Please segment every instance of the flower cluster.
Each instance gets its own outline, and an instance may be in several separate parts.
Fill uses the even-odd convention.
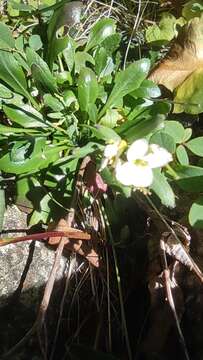
[[[124,185],[128,186],[132,186],[136,188],[144,188],[148,187],[152,184],[153,180],[153,168],[160,168],[168,164],[172,159],[172,155],[165,149],[156,144],[149,144],[146,139],[140,139],[133,142],[128,149],[126,153],[127,161],[123,162],[119,157],[122,152],[124,151],[124,147],[121,145],[122,141],[119,143],[108,144],[105,148],[104,153],[104,159],[105,167],[109,163],[114,163],[115,169],[115,175],[118,181]]]

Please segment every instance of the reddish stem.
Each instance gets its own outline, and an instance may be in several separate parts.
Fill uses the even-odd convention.
[[[3,246],[7,245],[11,243],[16,243],[31,240],[36,240],[40,241],[41,240],[45,240],[49,238],[50,237],[67,237],[71,239],[89,240],[91,239],[91,235],[85,232],[80,231],[76,231],[76,229],[73,229],[73,231],[51,231],[40,233],[32,234],[24,236],[19,237],[7,238],[0,240],[0,247]]]

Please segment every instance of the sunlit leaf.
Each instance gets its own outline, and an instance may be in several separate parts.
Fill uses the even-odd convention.
[[[108,18],[104,18],[97,22],[95,24],[91,29],[88,40],[86,46],[86,51],[88,51],[92,48],[102,43],[104,39],[105,39],[109,36],[115,33],[116,28],[115,21],[112,19]]]
[[[186,150],[184,146],[183,145],[179,145],[176,150],[176,154],[177,158],[181,165],[189,165],[189,158]]]
[[[115,80],[115,84],[111,93],[105,105],[101,111],[99,115],[100,117],[104,114],[107,109],[113,107],[117,102],[117,101],[133,91],[138,88],[147,75],[150,67],[150,61],[147,59],[143,59],[135,62],[129,65],[125,70],[118,72],[118,73]]]
[[[78,81],[78,98],[81,110],[84,111],[88,112],[88,109],[90,104],[94,104],[97,98],[98,94],[98,85],[95,73],[89,68],[85,68],[81,70]]]
[[[197,137],[193,139],[186,143],[185,144],[186,147],[193,153],[198,156],[199,156],[203,157],[203,137]]]
[[[191,225],[194,227],[199,229],[203,229],[203,196],[200,196],[192,205],[189,212],[189,217],[188,215],[190,225]]]
[[[173,208],[175,207],[175,195],[172,189],[165,176],[161,171],[160,169],[154,169],[153,171],[154,179],[153,177],[153,182],[150,188],[151,188],[152,191],[159,197],[162,204],[168,207]]]

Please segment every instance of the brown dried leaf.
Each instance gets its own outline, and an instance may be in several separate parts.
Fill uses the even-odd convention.
[[[93,249],[92,245],[86,242],[86,241],[91,239],[91,235],[87,233],[77,229],[68,227],[65,219],[60,219],[60,220],[57,226],[55,226],[52,223],[49,228],[54,227],[54,230],[59,231],[65,231],[70,233],[70,239],[67,237],[65,237],[65,246],[68,250],[73,251],[81,255],[87,259],[93,266],[98,267],[99,267],[99,257],[95,250]],[[49,244],[51,245],[55,245],[59,243],[61,239],[61,237],[50,237],[49,240]]]
[[[155,67],[151,72],[148,78],[158,84],[162,84],[171,91],[184,82],[184,80],[196,70],[202,67],[203,69],[203,15],[199,18],[194,18],[191,20],[181,29],[177,38],[173,43],[166,57],[158,64]]]

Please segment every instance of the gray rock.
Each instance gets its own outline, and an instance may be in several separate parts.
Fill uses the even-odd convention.
[[[36,302],[38,305],[39,296],[47,281],[55,259],[55,252],[53,248],[48,247],[44,242],[35,241],[29,241],[12,244],[0,248],[0,307],[5,306],[9,298],[18,292],[19,299],[26,307]],[[26,214],[22,213],[15,205],[8,207],[5,215],[4,224],[4,230],[9,230],[26,229]],[[62,278],[66,269],[67,262],[67,258],[62,257],[56,280],[58,280]],[[7,233],[4,237],[25,235],[25,233]]]

